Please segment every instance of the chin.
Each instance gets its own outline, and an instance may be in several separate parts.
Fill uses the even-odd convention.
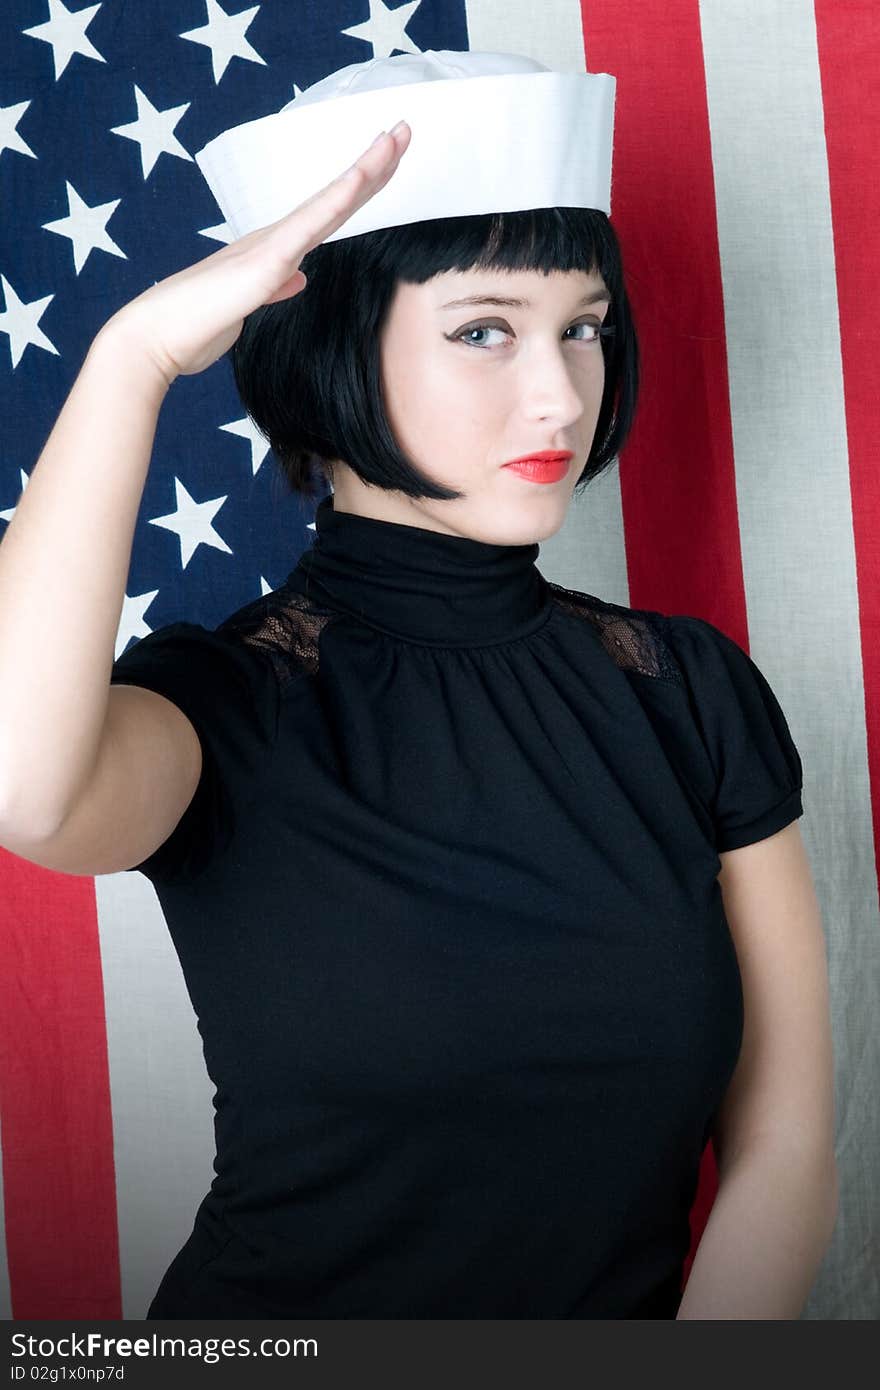
[[[479,515],[475,515],[472,525],[461,525],[462,532],[491,544],[517,546],[539,543],[553,535],[561,528],[564,522],[570,499],[567,495],[564,499],[535,499],[533,506],[521,501],[512,505],[508,498],[504,506],[493,506],[491,511],[487,508],[480,508]]]

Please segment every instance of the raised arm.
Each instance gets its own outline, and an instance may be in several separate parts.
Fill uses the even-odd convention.
[[[295,296],[307,285],[298,263],[390,180],[410,140],[406,123],[398,134],[383,133],[351,166],[290,213],[157,283],[121,309],[99,332],[49,437],[0,546],[0,843],[12,847],[50,836],[75,809],[102,767],[104,787],[114,787],[121,778],[103,753],[111,688],[109,683],[136,522],[162,402],[175,377],[203,372],[238,339],[245,317],[260,306]],[[125,708],[146,713],[155,727],[159,706],[129,699]],[[116,743],[132,748],[131,730]],[[177,720],[177,732],[187,738],[186,727]]]

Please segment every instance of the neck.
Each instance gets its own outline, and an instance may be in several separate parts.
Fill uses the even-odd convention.
[[[540,544],[514,545],[496,544],[395,521],[335,510],[333,494],[320,501],[315,514],[316,543],[304,552],[288,581],[312,598],[389,635],[427,644],[473,646],[516,640],[539,627],[549,614],[550,603],[548,585],[535,565]]]

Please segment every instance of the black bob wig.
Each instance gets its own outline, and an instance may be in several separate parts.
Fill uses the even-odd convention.
[[[290,491],[312,499],[322,495],[333,472],[324,466],[336,459],[346,462],[365,483],[416,498],[455,499],[463,494],[431,481],[403,451],[392,433],[380,397],[380,337],[398,281],[420,284],[443,272],[481,270],[599,273],[612,296],[604,322],[612,331],[600,338],[605,366],[605,385],[593,441],[575,490],[584,488],[615,461],[630,430],[637,402],[639,360],[617,236],[604,211],[578,208],[547,208],[427,220],[378,230],[316,246],[299,263],[308,284],[294,297],[258,308],[245,318],[241,334],[228,353],[243,406],[272,448]]]

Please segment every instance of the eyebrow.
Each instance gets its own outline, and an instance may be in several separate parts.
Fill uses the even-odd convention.
[[[439,307],[446,309],[454,307],[458,308],[477,305],[522,308],[529,308],[533,307],[532,301],[522,298],[513,298],[509,297],[476,294],[447,302]],[[579,305],[593,304],[602,301],[611,302],[611,296],[608,290],[604,288],[586,295],[579,301]]]

